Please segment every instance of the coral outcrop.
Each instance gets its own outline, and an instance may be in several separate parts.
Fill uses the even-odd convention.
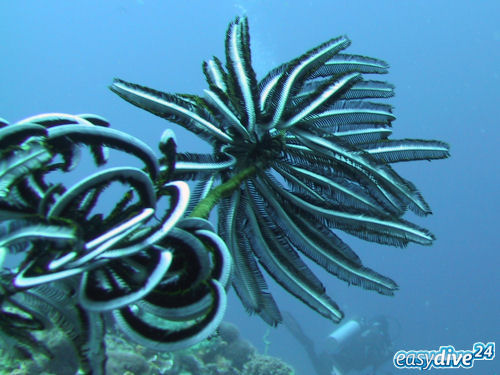
[[[278,358],[260,354],[252,344],[241,336],[237,326],[231,323],[223,322],[215,335],[188,349],[172,352],[155,352],[140,345],[136,345],[115,332],[106,334],[106,344],[107,352],[106,375],[294,375],[294,369]],[[32,360],[15,358],[0,349],[0,357],[3,365],[0,371],[0,375],[26,375],[35,373],[46,375],[65,375],[73,373],[71,369],[75,369],[77,362],[75,353],[64,349],[70,347],[65,341],[65,336],[49,330],[44,336],[39,337],[54,354],[54,358],[50,359],[42,355],[36,355]]]

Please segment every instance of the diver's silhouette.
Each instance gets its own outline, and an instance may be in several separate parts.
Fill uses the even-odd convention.
[[[287,312],[283,312],[283,321],[285,325],[306,351],[317,374],[318,375],[345,375],[353,371],[371,370],[371,374],[375,375],[377,370],[393,356],[392,343],[389,333],[389,327],[388,320],[384,317],[378,317],[370,321],[360,320],[351,320],[345,323],[332,332],[330,336],[330,345],[320,353],[317,353],[313,340],[307,336],[293,316]]]

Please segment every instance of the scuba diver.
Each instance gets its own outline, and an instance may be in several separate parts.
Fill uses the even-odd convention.
[[[327,348],[320,353],[316,351],[314,343],[311,338],[307,337],[298,323],[289,312],[283,312],[283,321],[286,327],[304,348],[310,359],[317,375],[346,375],[354,371],[359,371],[371,369],[371,374],[382,374],[377,370],[392,359],[394,352],[391,338],[389,334],[389,323],[387,318],[380,316],[369,321],[352,319],[339,326],[329,335]]]

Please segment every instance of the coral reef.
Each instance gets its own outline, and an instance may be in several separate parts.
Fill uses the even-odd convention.
[[[242,375],[293,375],[294,373],[293,369],[288,365],[279,359],[277,358],[265,355],[256,355],[253,359],[245,364],[243,370]]]
[[[106,375],[293,375],[295,370],[278,358],[260,354],[252,344],[241,336],[237,326],[231,323],[223,322],[215,335],[190,348],[174,352],[157,352],[127,340],[118,332],[106,333]],[[63,375],[74,374],[78,366],[77,356],[72,346],[67,344],[67,338],[55,329],[38,335],[38,339],[45,343],[54,357],[50,359],[42,354],[33,355],[33,359],[22,359],[7,354],[5,350],[0,349],[0,357],[2,364],[0,375],[26,375],[31,374],[54,375]]]

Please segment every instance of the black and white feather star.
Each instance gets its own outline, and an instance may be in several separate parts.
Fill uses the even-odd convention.
[[[301,253],[347,283],[390,295],[398,288],[394,281],[364,266],[358,256],[331,229],[337,229],[369,241],[402,247],[411,242],[429,246],[435,238],[429,231],[401,218],[408,208],[419,215],[431,214],[430,208],[414,185],[397,174],[389,164],[403,161],[441,159],[449,156],[448,145],[443,142],[411,139],[390,140],[394,116],[391,106],[378,101],[393,96],[394,86],[386,82],[364,78],[364,74],[382,74],[387,72],[388,64],[375,58],[341,53],[351,44],[346,36],[332,39],[272,70],[259,82],[251,65],[248,23],[246,18],[238,18],[229,25],[225,41],[226,64],[215,57],[202,65],[208,85],[204,96],[169,94],[118,79],[113,82],[111,90],[129,102],[192,131],[213,146],[213,155],[178,154],[175,178],[196,180],[199,184],[194,194],[200,200],[208,196],[214,187],[232,181],[238,182],[232,193],[219,202],[219,233],[228,245],[234,259],[233,286],[248,310],[259,313],[269,324],[277,324],[281,319],[279,309],[270,294],[258,263],[284,288],[323,315],[338,322],[344,314],[325,292],[324,286],[302,260]]]
[[[225,289],[229,281],[231,257],[225,244],[208,221],[200,218],[182,218],[189,204],[190,190],[186,182],[169,180],[175,162],[176,146],[172,131],[167,130],[160,141],[163,169],[160,177],[159,163],[153,151],[136,137],[108,127],[107,122],[99,116],[52,113],[32,117],[14,124],[0,123],[0,269],[8,253],[22,254],[24,259],[15,267],[7,267],[0,274],[0,347],[5,344],[23,357],[38,351],[50,357],[50,351],[30,332],[55,327],[68,337],[75,347],[82,373],[103,374],[105,361],[104,338],[106,322],[114,321],[125,334],[141,344],[157,350],[169,351],[191,346],[212,334],[222,320],[226,306]],[[55,178],[51,172],[67,173],[78,166],[78,153],[85,148],[89,149],[99,170],[82,179],[80,174],[70,187]],[[143,169],[128,166],[107,167],[107,148],[122,152],[143,162]],[[109,206],[100,207],[107,189],[120,186],[124,195],[115,193],[105,197]]]

